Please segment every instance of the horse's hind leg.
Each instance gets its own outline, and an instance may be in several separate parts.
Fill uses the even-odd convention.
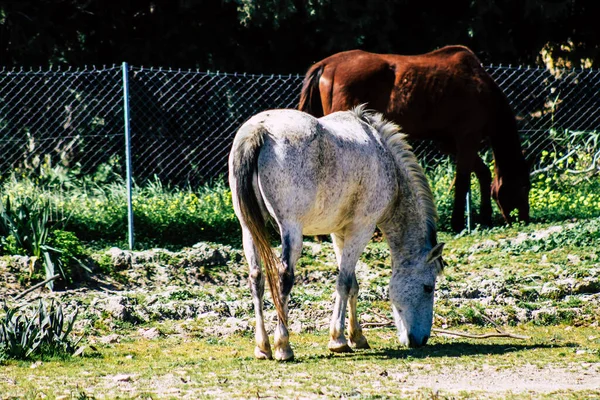
[[[355,273],[355,267],[359,257],[371,237],[374,227],[372,229],[332,234],[333,241],[339,268],[339,274],[337,279],[335,304],[330,326],[330,339],[328,347],[331,352],[352,352],[344,335],[346,305],[349,304],[349,325],[350,343],[359,348],[370,348],[358,322],[356,306],[358,293],[358,285]]]
[[[358,349],[369,349],[370,347],[365,336],[364,336],[358,319],[357,310],[357,306],[358,292],[359,288],[355,273],[354,272],[352,286],[349,294],[348,305],[349,309],[348,313],[349,321],[349,333],[350,345]]]
[[[474,163],[477,156],[477,150],[469,144],[467,140],[457,143],[456,173],[454,205],[451,220],[451,227],[456,232],[461,232],[465,227],[465,216],[466,196],[470,188],[470,179]]]
[[[281,361],[289,360],[293,358],[293,352],[289,343],[289,333],[287,328],[288,314],[288,301],[294,282],[294,269],[302,251],[302,229],[299,224],[285,223],[280,226],[282,242],[282,251],[280,277],[280,282],[281,298],[284,308],[285,320],[278,319],[278,324],[274,334],[275,358]]]
[[[474,171],[478,179],[480,187],[480,194],[481,198],[480,207],[480,212],[481,224],[484,226],[491,226],[491,217],[492,213],[491,202],[491,174],[489,169],[479,156],[476,156],[474,163]]]
[[[243,241],[244,252],[250,269],[249,274],[249,284],[254,306],[256,320],[255,335],[255,339],[256,345],[254,353],[258,359],[272,359],[272,354],[271,348],[264,324],[263,307],[263,300],[265,284],[265,278],[260,263],[257,250],[252,240],[250,232],[244,227],[242,227]]]

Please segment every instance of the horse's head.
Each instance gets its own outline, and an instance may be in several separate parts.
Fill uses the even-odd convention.
[[[516,209],[518,212],[518,220],[527,223],[529,222],[529,194],[530,188],[529,173],[520,178],[507,179],[503,177],[495,176],[491,189],[491,194],[498,205],[502,215],[507,223],[511,223],[515,221],[515,216],[511,213]]]
[[[400,342],[410,347],[419,347],[425,345],[430,335],[433,319],[434,292],[437,277],[443,268],[442,252],[444,244],[440,243],[421,255],[416,259],[408,260],[394,268],[390,282],[390,299]]]

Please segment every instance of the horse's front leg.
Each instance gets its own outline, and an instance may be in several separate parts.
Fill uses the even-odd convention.
[[[243,245],[244,251],[250,270],[248,279],[254,307],[256,320],[255,333],[255,339],[256,345],[254,353],[256,358],[261,359],[272,359],[272,352],[267,333],[265,328],[263,310],[263,300],[265,284],[265,278],[261,268],[257,250],[252,240],[250,233],[247,229],[243,229]]]
[[[281,227],[282,247],[282,253],[279,285],[281,298],[284,309],[285,320],[278,317],[278,323],[274,335],[275,357],[277,360],[284,361],[290,360],[294,357],[289,340],[289,332],[287,328],[288,320],[288,301],[294,282],[294,271],[295,265],[301,254],[302,248],[302,228],[298,225],[286,224]]]
[[[370,238],[375,227],[369,231],[365,230],[354,232],[346,232],[343,234],[333,234],[332,237],[335,251],[339,266],[339,273],[336,286],[336,295],[333,313],[330,325],[330,340],[328,344],[329,350],[333,352],[351,352],[352,350],[344,334],[346,306],[348,303],[350,308],[349,328],[351,343],[360,348],[367,348],[368,344],[362,333],[362,330],[358,322],[356,307],[358,290],[358,286],[355,274],[355,267],[359,257]]]

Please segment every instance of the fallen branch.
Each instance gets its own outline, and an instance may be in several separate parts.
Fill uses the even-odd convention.
[[[13,298],[13,300],[17,300],[21,298],[39,288],[56,279],[60,277],[60,276],[61,275],[57,274],[35,285],[21,293]]]
[[[504,332],[491,318],[487,316],[483,310],[478,310],[481,316],[487,321],[494,326],[494,327],[498,333],[504,333]]]
[[[558,165],[566,160],[574,154],[576,153],[577,149],[573,149],[568,153],[564,156],[559,159],[555,160],[549,165],[545,167],[534,171],[530,173],[530,176],[534,176],[538,174],[543,172],[547,172],[554,168]]]
[[[493,325],[497,332],[495,333],[473,334],[462,332],[453,331],[435,328],[432,328],[431,331],[436,333],[457,336],[477,339],[481,339],[501,337],[505,337],[523,340],[530,339],[530,337],[509,333],[504,331],[490,318],[481,311],[481,315],[489,322]],[[384,317],[384,321],[378,322],[366,322],[362,324],[362,328],[373,327],[386,327],[395,325],[393,321]]]
[[[389,322],[366,322],[361,324],[361,325],[363,328],[370,327],[382,327],[393,326],[393,322],[391,321],[387,321]]]

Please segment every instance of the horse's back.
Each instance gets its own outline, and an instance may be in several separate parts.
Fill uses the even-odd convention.
[[[316,133],[316,127],[318,124],[318,119],[306,113],[292,109],[274,109],[264,111],[257,114],[248,119],[242,126],[240,130],[266,129],[272,137],[284,136],[289,140],[301,140],[307,137],[313,137]]]
[[[360,103],[367,103],[370,108],[384,113],[386,117],[398,123],[409,136],[416,138],[454,139],[456,135],[468,134],[481,131],[493,110],[494,96],[496,96],[495,83],[487,73],[474,53],[466,47],[455,45],[442,48],[425,54],[413,55],[380,54],[354,50],[338,53],[321,61],[323,72],[319,81],[324,113],[346,110]]]
[[[450,74],[454,75],[460,72],[467,71],[485,72],[478,57],[467,47],[459,45],[450,45],[424,54],[408,55],[373,53],[357,49],[340,52],[332,55],[315,64],[310,68],[323,67],[331,76],[332,72],[341,81],[336,83],[348,87],[361,82],[371,81],[388,72],[393,72],[396,76],[404,71],[424,66],[438,74]],[[395,84],[394,80],[389,83]]]
[[[379,135],[352,111],[336,113],[317,119],[295,110],[275,111],[259,114],[253,122],[260,122],[268,131],[258,159],[258,173],[260,188],[268,208],[277,221],[294,220],[303,225],[305,234],[323,234],[333,232],[348,224],[357,214],[366,216],[373,221],[380,216],[395,190],[393,160],[386,150]]]

